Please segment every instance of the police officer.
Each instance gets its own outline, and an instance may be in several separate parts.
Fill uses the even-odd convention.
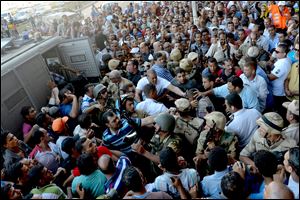
[[[278,155],[282,154],[282,159],[284,154],[281,152],[284,152],[291,148],[296,146],[296,142],[294,139],[286,138],[282,133],[282,129],[284,125],[283,119],[278,113],[274,112],[265,113],[265,114],[255,122],[260,126],[256,131],[252,137],[250,141],[240,153],[240,160],[246,164],[250,165],[254,173],[258,171],[252,159],[253,153],[254,153],[260,150],[267,150],[277,154]]]

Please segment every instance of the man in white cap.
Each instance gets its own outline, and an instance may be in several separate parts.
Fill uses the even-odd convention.
[[[286,120],[287,119],[289,123],[289,126],[284,129],[283,128],[282,134],[283,134],[288,137],[294,139],[299,145],[299,100],[294,100],[291,102],[286,102],[282,104],[283,106],[283,107],[287,108]]]
[[[283,152],[288,150],[288,149],[296,146],[296,142],[294,139],[286,138],[282,133],[283,123],[284,125],[283,119],[278,113],[274,112],[265,113],[265,114],[255,122],[260,126],[255,132],[250,141],[246,146],[240,153],[240,160],[246,164],[251,166],[254,171],[258,171],[253,161],[253,153],[254,153],[260,150],[267,150],[273,152]]]

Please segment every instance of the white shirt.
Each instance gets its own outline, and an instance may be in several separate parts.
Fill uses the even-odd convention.
[[[263,77],[257,74],[253,80],[249,80],[245,75],[246,74],[242,74],[240,77],[242,80],[244,85],[248,85],[254,91],[257,93],[258,100],[259,106],[259,111],[261,112],[265,109],[267,96],[268,94],[269,93],[267,88],[267,84]]]
[[[279,77],[271,82],[273,95],[278,96],[285,96],[284,86],[284,82],[288,75],[291,68],[291,62],[289,58],[283,58],[277,60],[274,65],[275,66],[273,70],[272,69],[271,74],[276,75],[274,76]]]
[[[155,86],[156,86],[156,88],[158,96],[162,95],[165,89],[167,89],[167,88],[171,83],[168,81],[158,76],[157,77],[157,82]],[[138,81],[136,89],[143,91],[143,89],[144,89],[145,85],[148,84],[149,84],[149,82],[147,78],[148,77],[144,77],[142,78]],[[144,91],[143,94],[143,99],[145,99]]]
[[[244,147],[248,144],[253,134],[258,127],[258,126],[255,121],[261,117],[261,113],[260,113],[255,109],[244,109],[244,108],[232,114],[234,118],[231,122],[227,123],[225,127],[225,131],[233,133],[237,135],[239,140],[239,147],[243,148]]]
[[[288,185],[289,189],[293,192],[295,199],[299,199],[299,183],[295,182],[292,177],[291,175],[289,178]]]
[[[146,114],[151,115],[149,116],[160,114],[158,113],[166,112],[168,109],[164,104],[160,103],[153,99],[146,98],[145,100],[141,102],[136,105],[136,110],[141,110],[145,112]]]

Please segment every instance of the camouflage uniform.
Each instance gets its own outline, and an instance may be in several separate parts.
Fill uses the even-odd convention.
[[[234,159],[237,155],[238,139],[236,135],[224,131],[221,136],[219,140],[219,141],[214,140],[215,146],[219,146],[225,149],[228,155],[229,153]],[[200,133],[200,137],[198,138],[197,145],[196,154],[202,153],[204,152],[204,148],[203,147],[206,140],[206,135],[207,137],[208,130],[205,130]]]
[[[124,87],[126,85],[130,83],[133,83],[127,79],[126,79],[122,77],[122,79],[119,85],[119,88],[117,84],[110,82],[107,89],[108,91],[111,95],[114,101],[115,101],[121,97],[118,95],[123,94],[120,92],[120,94],[118,92],[119,89],[120,87],[120,89]]]
[[[190,144],[194,144],[196,139],[199,135],[203,125],[204,121],[205,120],[196,117],[189,121],[186,120],[181,117],[177,117],[176,122],[174,133],[185,137]]]
[[[181,152],[181,145],[182,141],[180,137],[176,135],[172,134],[168,136],[164,139],[161,141],[158,134],[157,136],[157,134],[153,136],[150,142],[151,148],[152,146],[151,152],[152,154],[157,155],[164,149],[167,147],[171,147],[177,154],[180,154]]]

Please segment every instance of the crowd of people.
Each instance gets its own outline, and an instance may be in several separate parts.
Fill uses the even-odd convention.
[[[69,38],[89,36],[101,74],[100,82],[87,83],[82,87],[73,84],[60,74],[51,72],[53,79],[49,81],[49,102],[40,111],[30,105],[22,107],[21,114],[24,119],[21,139],[8,130],[1,130],[2,165],[1,174],[1,196],[5,199],[36,198],[120,198],[128,199],[175,198],[185,199],[189,198],[270,199],[299,199],[299,7],[296,1],[216,1],[196,2],[197,19],[193,14],[191,1],[162,1],[158,2],[131,3],[124,9],[114,2],[107,9],[99,10],[93,5],[91,15],[83,24],[64,15],[61,23],[54,22],[51,34]]]

